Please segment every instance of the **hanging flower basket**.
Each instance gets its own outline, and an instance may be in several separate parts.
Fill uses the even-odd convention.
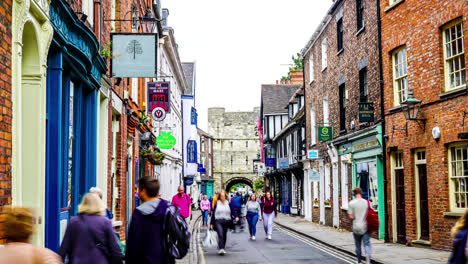
[[[160,165],[162,164],[164,159],[165,159],[165,154],[158,152],[152,151],[145,147],[146,148],[141,149],[140,152],[140,159],[147,161],[154,165]]]
[[[330,199],[326,199],[328,200],[325,200],[324,205],[327,206],[331,206],[332,201]]]
[[[315,199],[314,201],[314,205],[319,205],[319,203],[318,199]]]

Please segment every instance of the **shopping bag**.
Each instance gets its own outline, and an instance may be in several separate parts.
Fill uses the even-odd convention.
[[[206,248],[216,248],[218,245],[218,239],[217,234],[216,232],[212,230],[208,230],[207,233],[205,240],[203,242],[203,247]]]
[[[367,199],[368,207],[368,211],[366,217],[367,226],[367,230],[370,232],[373,232],[378,231],[379,227],[379,221],[377,212],[374,211],[371,206],[369,201]]]

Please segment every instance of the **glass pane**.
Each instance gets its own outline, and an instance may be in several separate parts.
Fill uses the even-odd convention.
[[[450,34],[450,41],[454,40],[456,37],[456,32],[455,27],[453,27],[449,30],[451,31]]]
[[[457,42],[452,42],[451,45],[451,53],[452,55],[456,55],[457,54],[456,43]]]
[[[74,115],[73,111],[74,107],[73,101],[74,95],[74,83],[70,81],[70,85],[69,110],[69,140],[68,138],[69,143],[68,156],[68,176],[67,199],[68,203],[67,207],[70,207],[71,203],[72,190],[71,189],[72,183],[73,151],[73,143],[74,131],[73,127],[74,119]]]
[[[461,23],[456,26],[457,37],[460,38],[462,35],[462,25]]]
[[[456,87],[455,82],[455,78],[453,74],[451,75],[450,76],[450,86],[451,88]]]
[[[466,84],[466,73],[464,69],[462,72],[461,70],[461,83],[462,85]]]
[[[458,52],[457,54],[463,53],[464,49],[463,42],[463,38],[461,38],[457,40]]]
[[[446,51],[447,55],[446,53],[447,58],[451,57],[452,55],[450,47],[450,44],[446,44]]]

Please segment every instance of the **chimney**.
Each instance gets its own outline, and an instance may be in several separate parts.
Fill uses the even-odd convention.
[[[290,84],[298,84],[302,85],[303,83],[303,69],[297,69],[297,70],[293,72],[291,70],[290,75],[290,80],[291,78]]]
[[[162,24],[163,26],[167,26],[168,24],[167,25],[167,21],[169,14],[169,10],[167,8],[163,8],[162,11]]]

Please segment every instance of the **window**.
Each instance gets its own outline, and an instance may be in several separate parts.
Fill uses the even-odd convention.
[[[360,88],[360,102],[367,102],[368,100],[368,92],[367,73],[367,68],[364,68],[359,71],[359,76],[360,84],[359,82]]]
[[[209,141],[209,152],[211,155],[212,151],[212,139],[207,140]]]
[[[92,27],[94,20],[93,22],[94,14],[94,0],[83,0],[82,3],[82,12],[87,15],[87,20]]]
[[[358,31],[362,29],[364,26],[364,0],[356,0],[356,7],[357,17],[356,15],[357,21],[357,29]]]
[[[445,90],[451,90],[456,89],[462,87],[466,85],[466,72],[465,68],[464,47],[464,43],[463,26],[461,20],[457,20],[456,22],[452,23],[443,29],[444,52],[445,68]]]
[[[329,124],[329,107],[328,98],[324,98],[323,101],[323,122],[325,126],[328,126]]]
[[[449,148],[449,166],[450,188],[450,195],[451,209],[455,211],[456,210],[465,211],[468,207],[468,190],[467,186],[468,182],[468,143],[464,143],[462,144],[456,145]]]
[[[316,116],[315,111],[312,107],[311,112],[311,116],[310,114],[311,122],[311,144],[314,145],[317,143],[317,138],[316,121]]]
[[[348,166],[346,162],[342,162],[341,165],[341,188],[342,204],[342,208],[347,209],[348,207],[349,198],[348,197]]]
[[[340,115],[340,131],[345,131],[346,129],[346,97],[345,84],[341,84],[339,87],[339,97]]]
[[[197,145],[196,141],[192,140],[189,140],[187,144],[187,162],[190,163],[197,163]]]
[[[292,188],[291,197],[291,206],[293,207],[297,207],[297,180],[295,176],[293,175],[292,174],[291,181],[291,190]]]
[[[192,107],[191,110],[191,124],[193,125],[197,125],[197,114],[196,109]]]
[[[394,95],[395,105],[399,105],[407,99],[408,93],[408,89],[407,66],[407,60],[406,47],[398,50],[393,53],[393,69],[394,91]]]
[[[205,140],[204,136],[202,136],[200,142],[201,140],[200,144],[201,142],[201,152],[205,152]]]
[[[374,210],[378,211],[378,189],[377,174],[376,161],[370,162],[356,163],[357,183],[361,189],[363,198],[369,200]]]
[[[338,20],[337,25],[337,52],[341,52],[343,49],[343,20],[342,18]]]
[[[327,66],[327,40],[326,38],[322,40],[321,46],[322,50],[321,49],[322,53],[322,70],[324,70]]]
[[[313,56],[311,55],[309,59],[309,66],[310,82],[312,82],[313,81],[315,76],[314,73],[314,67]]]
[[[312,206],[317,207],[319,206],[319,202],[318,198],[319,200],[318,189],[318,182],[314,181],[313,184],[313,195],[314,205]],[[317,173],[315,172],[310,172],[313,173]]]
[[[331,200],[331,188],[330,181],[331,167],[327,165],[326,167],[325,165],[325,181],[324,185],[325,201],[327,200]]]

